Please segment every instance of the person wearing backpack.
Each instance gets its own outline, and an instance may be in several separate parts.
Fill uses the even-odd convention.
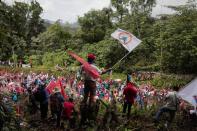
[[[51,112],[53,119],[56,115],[56,127],[60,127],[61,116],[63,108],[63,104],[65,100],[64,99],[64,98],[60,92],[60,89],[59,88],[55,88],[54,91],[54,92],[50,97],[50,102]]]

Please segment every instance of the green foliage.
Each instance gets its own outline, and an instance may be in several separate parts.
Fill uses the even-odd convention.
[[[15,64],[17,62],[18,58],[19,57],[15,54],[13,54],[12,56],[12,60]]]
[[[56,22],[56,23],[52,25],[49,27],[48,28],[45,32],[41,33],[38,37],[33,39],[32,45],[34,46],[35,51],[41,50],[39,51],[43,52],[46,52],[53,51],[57,49],[63,49],[68,48],[69,41],[67,41],[71,38],[71,34],[64,29],[60,24],[61,23]]]
[[[97,43],[93,44],[88,44],[84,45],[81,52],[82,52],[81,55],[85,57],[86,57],[88,53],[93,53],[95,54],[97,58],[96,59],[96,64],[97,64],[102,67],[107,67],[108,65],[106,64],[110,64],[112,62],[110,54],[109,54],[114,46],[114,44],[116,45],[118,44],[114,43],[113,42],[112,40],[104,40]],[[116,57],[115,55],[114,57]]]
[[[197,73],[197,69],[194,67],[197,67],[197,46],[196,41],[197,43],[197,37],[196,33],[197,29],[197,12],[196,8],[186,7],[179,9],[179,13],[176,14],[171,16],[166,20],[162,20],[160,24],[162,24],[163,28],[161,35],[161,38],[158,40],[160,44],[158,45],[161,47],[162,51],[162,68],[166,71],[180,73]]]
[[[150,81],[153,86],[159,88],[171,88],[175,86],[179,87],[180,88],[187,84],[189,82],[193,79],[193,76],[191,76],[187,77],[187,78],[182,75],[183,76],[179,75],[180,76],[176,75],[172,75],[174,74],[168,75],[162,74],[164,75],[158,76],[157,76],[152,80]]]
[[[40,32],[44,30],[43,21],[42,19],[41,21],[40,14],[42,13],[42,9],[38,2],[34,1],[33,1],[29,4],[22,2],[16,2],[15,1],[13,5],[8,5],[0,0],[0,49],[1,53],[0,58],[2,60],[6,60],[11,57],[12,53],[11,51],[14,50],[17,55],[21,58],[25,55],[29,54],[29,52],[31,48],[31,39],[34,35],[35,38]]]
[[[97,55],[96,63],[101,67],[107,68],[111,67],[127,53],[127,49],[126,51],[117,40],[112,40],[110,34],[119,27],[130,32],[142,40],[142,43],[134,50],[119,64],[115,70],[122,73],[138,70],[153,71],[159,71],[173,73],[197,73],[197,23],[197,8],[195,1],[190,1],[187,5],[175,7],[173,5],[168,7],[176,11],[176,14],[166,15],[162,15],[154,19],[151,15],[152,9],[156,4],[156,0],[111,0],[112,8],[104,8],[101,10],[92,10],[88,12],[82,17],[78,17],[78,24],[68,24],[70,23],[62,24],[60,21],[50,24],[41,19],[40,15],[43,11],[38,2],[32,0],[29,4],[22,2],[16,2],[12,5],[8,5],[4,2],[0,2],[0,60],[7,60],[12,58],[13,52],[18,56],[18,59],[24,59],[25,62],[29,62],[28,57],[32,56],[32,61],[33,65],[40,65],[48,67],[53,66],[57,64],[62,65],[66,61],[68,69],[79,67],[79,63],[65,54],[64,50],[71,50],[81,56],[85,59],[88,53],[93,53]],[[45,31],[44,25],[48,25]]]
[[[111,22],[108,20],[110,19],[109,16],[110,11],[106,9],[104,10],[94,10],[90,11],[83,16],[85,17],[80,17],[79,16],[78,21],[81,27],[81,38],[82,38],[84,42],[88,43],[92,43],[102,41],[105,36],[105,34],[107,27],[111,26]]]
[[[40,55],[32,55],[28,58],[32,61],[32,65],[34,66],[38,66],[42,64],[42,56]]]
[[[24,62],[26,63],[30,63],[30,58],[28,56],[24,56]]]
[[[42,57],[42,62],[44,66],[49,67],[53,67],[58,64],[60,66],[65,66],[65,61],[67,64],[71,64],[69,62],[70,57],[66,53],[65,51],[58,51],[56,52],[46,52]]]

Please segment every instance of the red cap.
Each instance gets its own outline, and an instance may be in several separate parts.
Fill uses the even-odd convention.
[[[93,60],[97,58],[96,57],[94,54],[88,54],[88,58],[93,59]]]

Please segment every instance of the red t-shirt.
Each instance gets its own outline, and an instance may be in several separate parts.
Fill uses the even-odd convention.
[[[64,102],[64,108],[63,115],[66,119],[70,119],[71,116],[74,109],[74,104],[70,102]]]
[[[137,90],[133,83],[129,82],[129,84],[128,82],[125,88],[124,87],[123,95],[125,95],[125,101],[127,101],[129,103],[133,104],[134,102],[134,100],[137,94]]]

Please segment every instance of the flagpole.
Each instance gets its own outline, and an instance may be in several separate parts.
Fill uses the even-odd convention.
[[[130,54],[130,52],[128,52],[125,56],[121,58],[118,62],[113,65],[111,69],[115,69],[115,66],[119,64],[122,60]]]

